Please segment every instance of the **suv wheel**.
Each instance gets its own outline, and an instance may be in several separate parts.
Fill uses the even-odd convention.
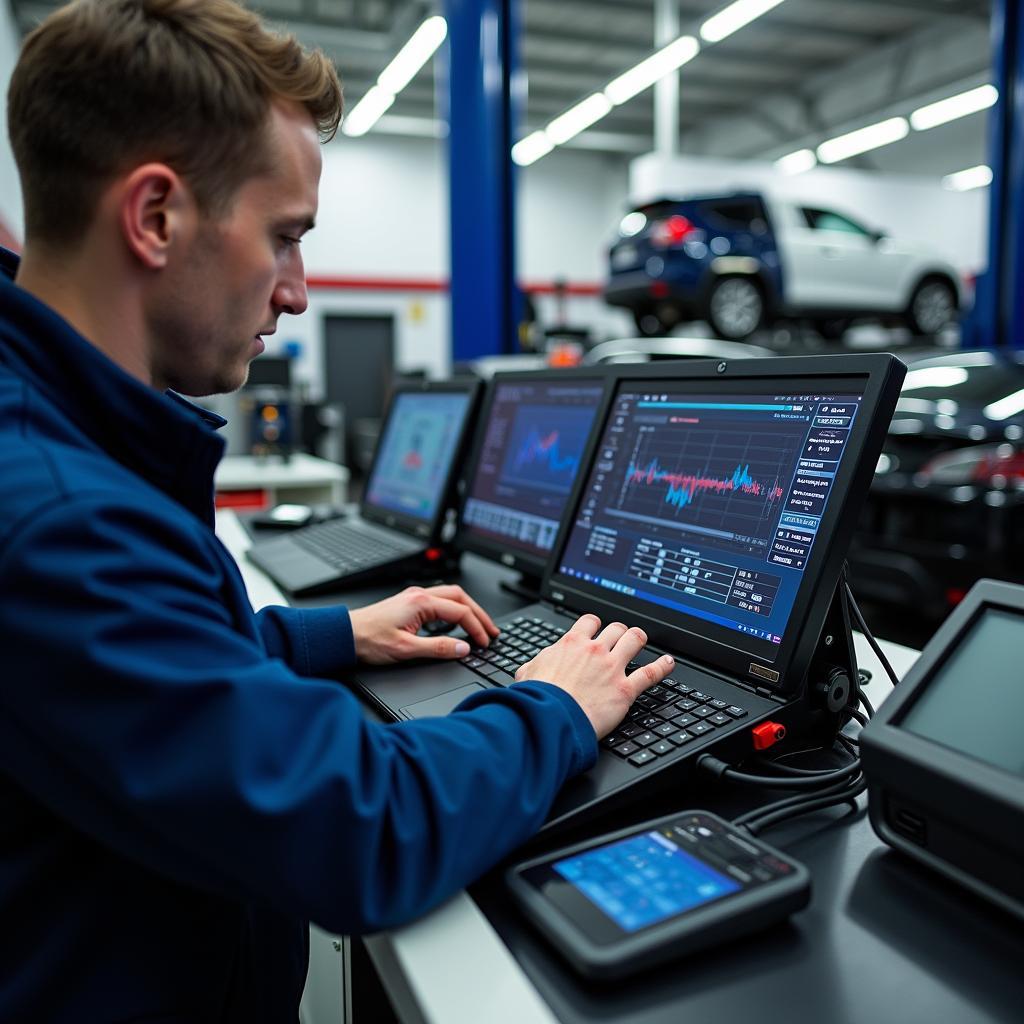
[[[907,322],[912,332],[917,335],[935,335],[956,318],[957,298],[953,287],[948,281],[938,278],[930,278],[919,283],[912,295],[907,315]]]
[[[712,286],[708,301],[707,321],[718,337],[729,340],[740,341],[746,340],[763,324],[765,317],[765,305],[763,293],[758,283],[751,277],[720,277]]]

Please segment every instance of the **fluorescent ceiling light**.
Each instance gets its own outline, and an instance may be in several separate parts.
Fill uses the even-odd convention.
[[[774,162],[774,167],[779,173],[787,175],[795,175],[812,169],[818,163],[814,152],[809,149],[801,149],[780,158]]]
[[[544,131],[536,131],[521,140],[512,147],[511,153],[513,161],[520,166],[528,166],[554,150],[554,144],[548,137]]]
[[[980,165],[942,177],[942,187],[952,191],[964,192],[991,184],[993,177],[992,169],[985,165]]]
[[[652,85],[666,75],[676,70],[694,58],[700,51],[700,43],[693,36],[682,36],[658,51],[615,79],[606,86],[604,94],[615,106],[624,103]]]
[[[986,417],[993,420],[1003,420],[1024,411],[1024,390],[1019,390],[985,407],[982,411]]]
[[[342,126],[343,133],[352,137],[363,136],[392,105],[397,95],[412,79],[433,55],[447,35],[447,23],[442,16],[433,16],[423,22],[409,40],[380,74],[375,85],[371,87],[344,119]]]
[[[344,119],[342,126],[342,130],[345,135],[352,137],[363,136],[391,106],[395,100],[395,95],[374,84]]]
[[[424,21],[404,46],[378,77],[377,84],[383,89],[396,95],[407,85],[436,51],[447,35],[447,22],[442,16],[433,16]]]
[[[712,43],[720,41],[779,5],[784,0],[737,0],[729,6],[703,23],[700,28],[700,34],[703,39]]]
[[[948,366],[946,367],[930,367],[910,370],[906,375],[901,391],[904,392],[924,388],[938,388],[955,386],[964,382],[968,379],[968,371],[960,367]]]
[[[548,139],[555,145],[561,145],[606,115],[612,108],[612,102],[602,93],[595,93],[549,123],[545,130]]]
[[[984,85],[974,89],[922,107],[914,111],[910,116],[911,125],[915,130],[923,131],[962,117],[975,113],[993,106],[998,99],[998,91],[993,85]]]
[[[834,138],[823,143],[817,147],[817,157],[822,163],[832,164],[862,153],[899,141],[909,134],[909,124],[904,117],[895,117]]]

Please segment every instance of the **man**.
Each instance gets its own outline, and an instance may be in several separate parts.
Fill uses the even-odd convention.
[[[0,640],[0,1019],[7,1021],[294,1021],[306,968],[305,919],[348,934],[386,927],[418,915],[487,869],[539,827],[561,782],[593,764],[597,738],[611,730],[640,691],[668,674],[671,659],[624,674],[646,639],[639,630],[585,616],[521,672],[521,684],[471,697],[447,718],[383,726],[369,724],[338,678],[351,664],[461,655],[465,645],[451,637],[419,638],[417,628],[432,618],[457,622],[480,645],[498,633],[490,617],[458,587],[413,588],[367,609],[251,610],[236,568],[212,531],[212,474],[222,450],[214,418],[179,397],[236,389],[282,313],[301,313],[307,304],[299,241],[316,216],[321,138],[330,138],[340,119],[340,86],[327,60],[265,31],[254,16],[227,0],[82,0],[56,12],[27,38],[11,83],[7,119],[25,196],[26,241],[22,261],[8,258],[0,285]]]

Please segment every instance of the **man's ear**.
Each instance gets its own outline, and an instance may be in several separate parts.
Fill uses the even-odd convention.
[[[174,170],[162,163],[149,163],[136,168],[122,180],[118,199],[122,234],[130,252],[147,269],[159,269],[166,266],[172,248],[189,229],[194,209],[194,200],[189,189]]]

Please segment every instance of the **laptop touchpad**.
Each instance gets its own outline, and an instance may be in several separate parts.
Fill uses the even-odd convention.
[[[401,713],[408,718],[430,717],[447,715],[451,711],[463,700],[475,692],[484,688],[481,684],[471,683],[434,697],[401,708]]]

